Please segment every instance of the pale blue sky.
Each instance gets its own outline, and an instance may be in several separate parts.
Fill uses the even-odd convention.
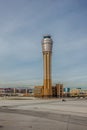
[[[42,85],[43,83],[43,62],[42,55],[41,40],[44,34],[51,34],[52,38],[54,42],[53,46],[52,65],[52,72],[53,84],[60,82],[64,83],[65,88],[66,87],[87,87],[87,0],[0,0],[0,87],[19,86],[27,86]]]

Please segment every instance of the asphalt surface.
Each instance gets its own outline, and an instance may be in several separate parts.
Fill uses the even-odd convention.
[[[21,100],[23,101],[15,100],[0,100],[0,130],[77,130],[75,129],[82,130],[87,130],[87,100],[68,100],[65,102],[61,102],[61,100],[40,100],[36,99],[38,100],[26,100],[28,101]],[[64,109],[67,108],[66,110]],[[78,113],[77,111],[78,108]],[[72,108],[74,109],[71,109]]]

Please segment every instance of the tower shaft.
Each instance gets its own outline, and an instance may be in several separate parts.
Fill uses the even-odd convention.
[[[44,76],[42,77],[44,77],[43,81],[44,85],[44,91],[43,89],[44,93],[44,96],[51,96],[52,94],[52,86],[51,73],[51,52],[43,52],[43,64],[44,62],[43,66],[44,64],[43,68],[44,72]]]

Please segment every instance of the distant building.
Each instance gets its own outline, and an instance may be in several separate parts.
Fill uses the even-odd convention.
[[[80,89],[75,89],[77,88],[70,90],[70,96],[75,97],[75,96],[79,96],[80,92]]]
[[[5,90],[2,88],[0,88],[0,96],[3,96],[5,94]]]
[[[64,88],[64,97],[70,97],[70,88]]]
[[[52,96],[55,97],[63,97],[63,84],[56,84],[56,85],[52,87]]]
[[[63,97],[63,84],[56,84],[55,88],[56,88],[57,93],[57,97]]]
[[[77,88],[70,90],[70,96],[75,97],[77,96],[82,97],[80,96],[84,97],[87,96],[87,90],[85,90],[80,88]]]
[[[29,88],[23,88],[19,87],[21,88],[0,88],[0,96],[21,96],[19,95],[26,96],[33,96],[34,94],[33,89]]]

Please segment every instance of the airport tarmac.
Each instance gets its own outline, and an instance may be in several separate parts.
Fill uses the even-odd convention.
[[[63,99],[46,99],[24,98],[20,99],[10,98],[1,98],[0,101],[0,130],[22,130],[61,130],[77,130],[75,129],[82,130],[87,130],[87,99],[67,99],[64,101],[61,100]]]

